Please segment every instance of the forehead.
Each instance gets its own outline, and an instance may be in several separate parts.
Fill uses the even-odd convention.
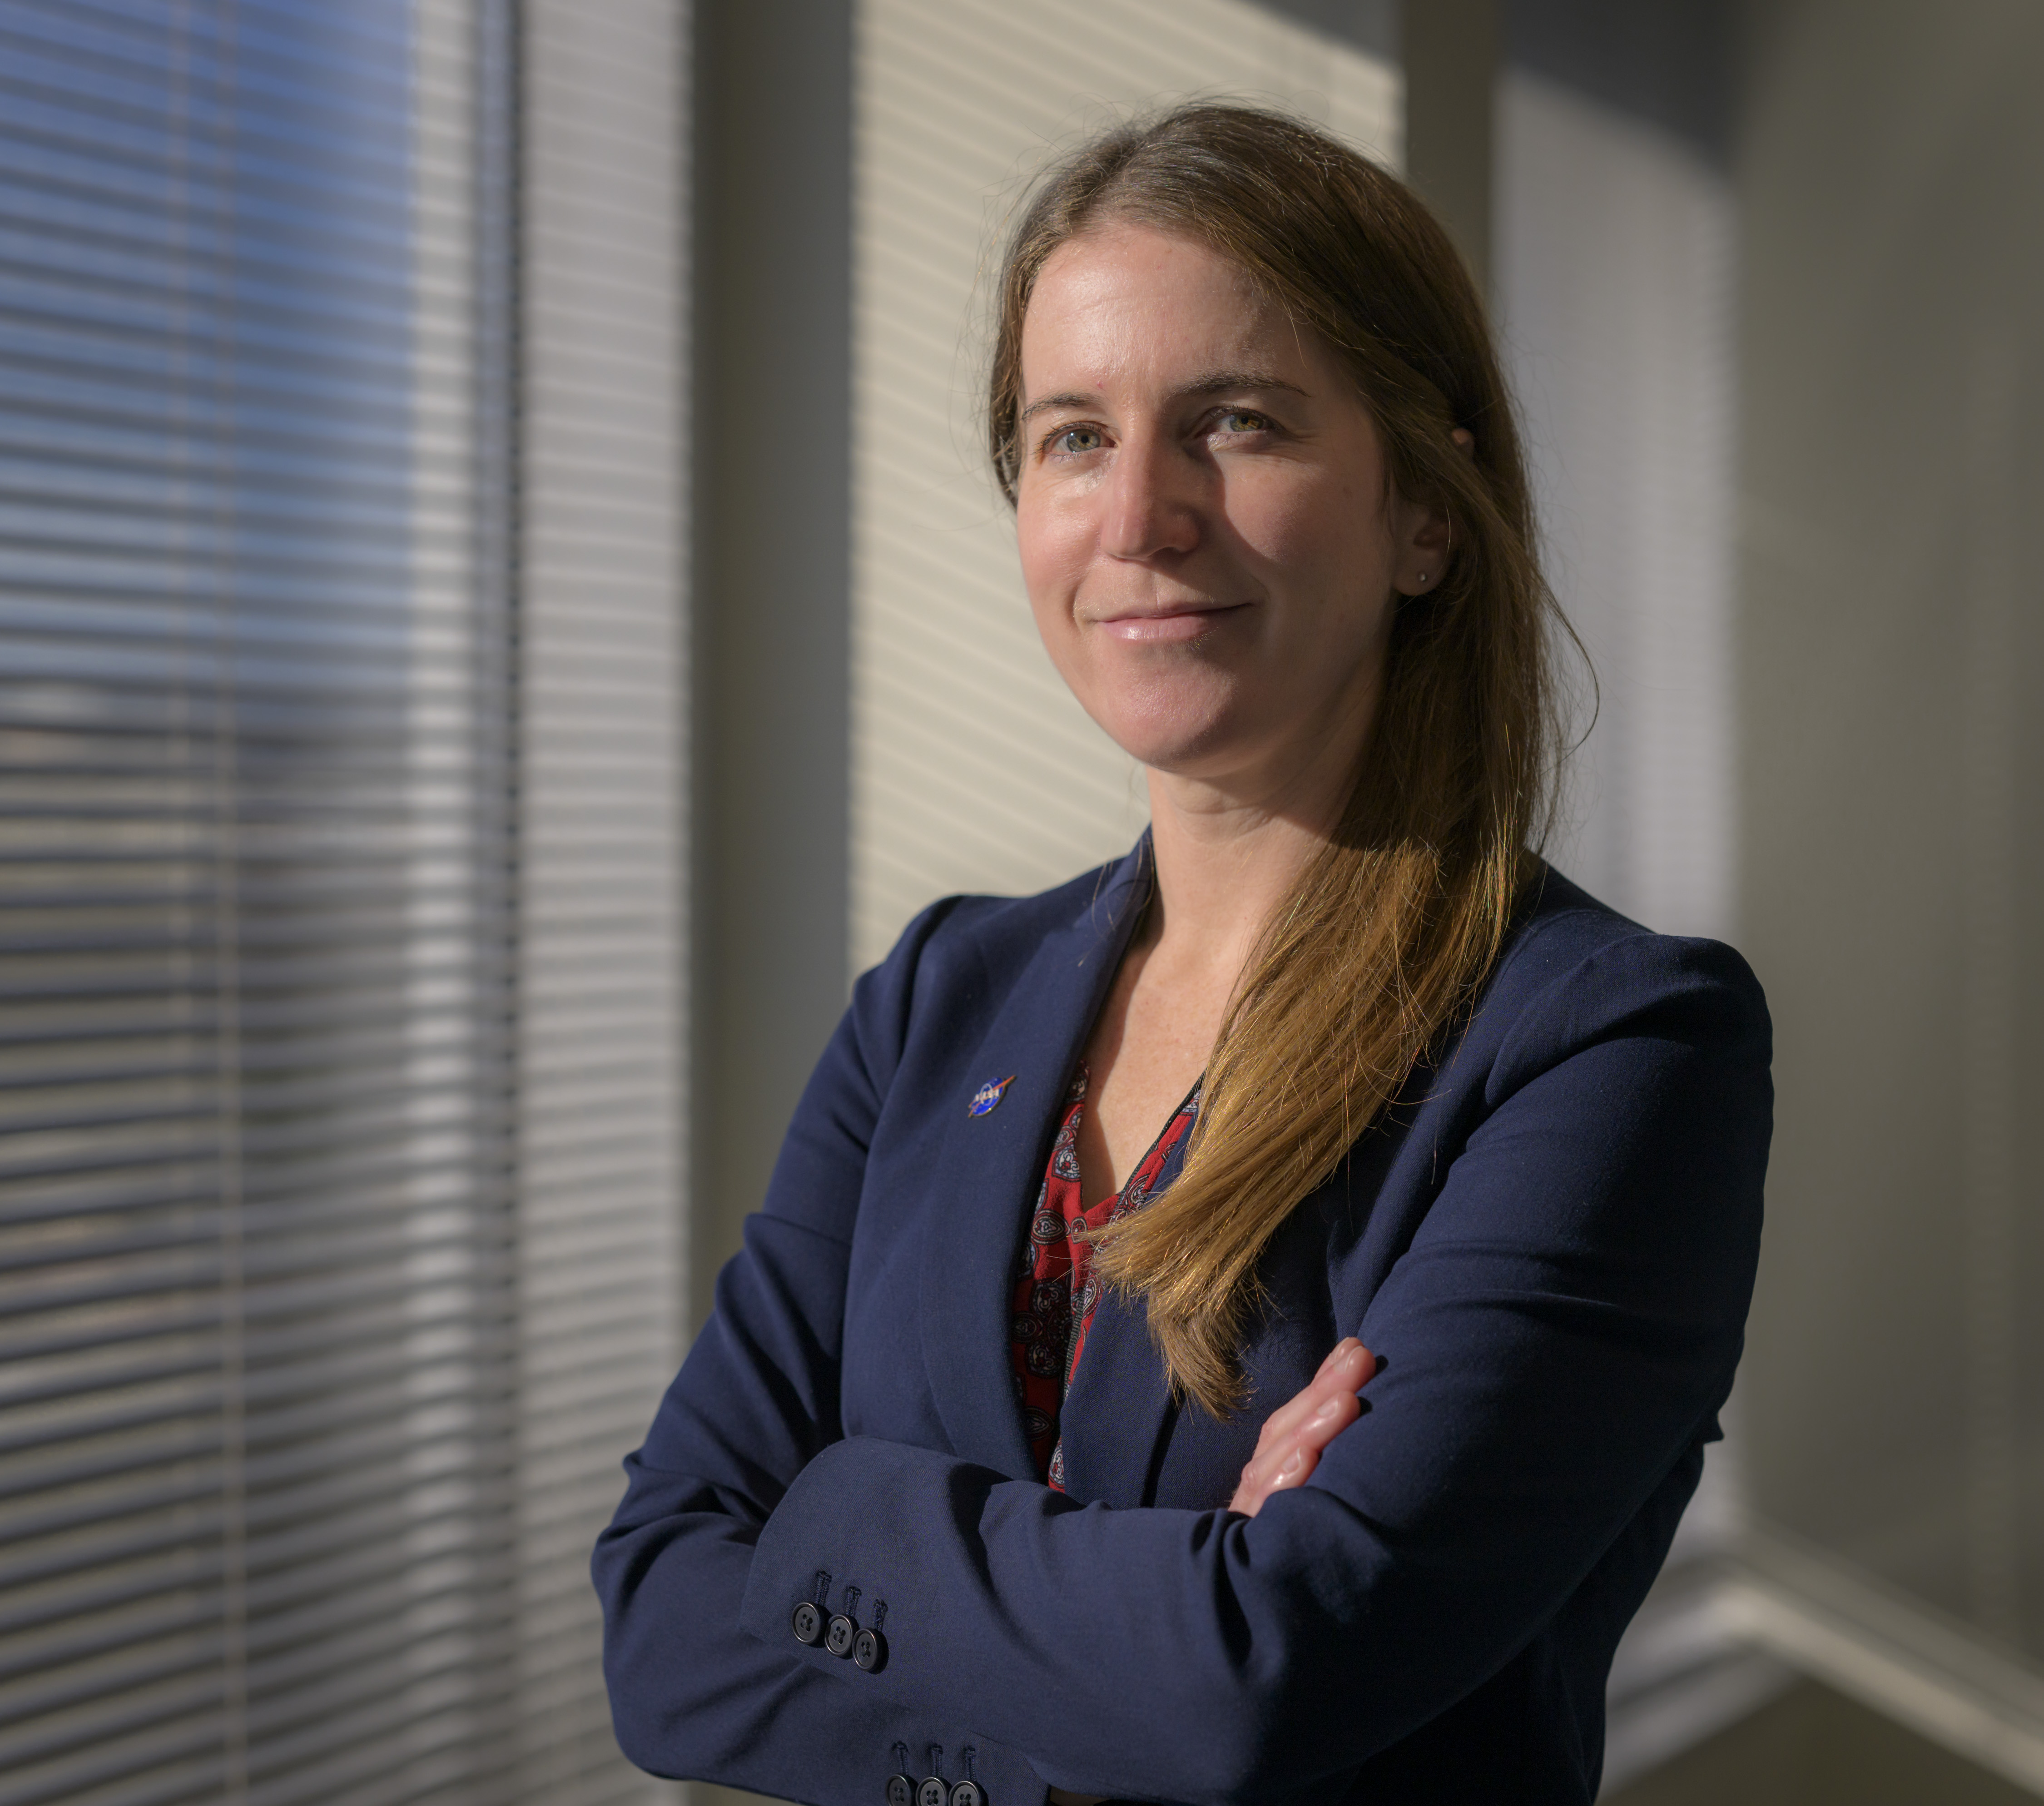
[[[1025,397],[1051,386],[1108,387],[1114,382],[1220,367],[1257,368],[1291,377],[1311,367],[1317,348],[1238,264],[1196,241],[1144,226],[1115,222],[1066,241],[1045,261],[1024,318],[1021,347]]]

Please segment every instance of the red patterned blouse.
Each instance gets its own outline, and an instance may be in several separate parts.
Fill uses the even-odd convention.
[[[1173,1115],[1120,1191],[1086,1208],[1082,1202],[1077,1143],[1089,1082],[1088,1069],[1082,1062],[1068,1094],[1066,1111],[1054,1144],[1043,1187],[1035,1205],[1012,1309],[1012,1354],[1016,1390],[1037,1468],[1054,1489],[1064,1490],[1060,1419],[1063,1401],[1077,1368],[1101,1291],[1101,1281],[1090,1270],[1093,1250],[1075,1226],[1093,1231],[1146,1202],[1168,1158],[1197,1120],[1200,1089],[1197,1085]]]

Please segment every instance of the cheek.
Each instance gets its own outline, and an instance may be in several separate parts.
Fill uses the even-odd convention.
[[[1071,630],[1070,602],[1085,567],[1083,536],[1070,515],[1024,494],[1016,511],[1016,543],[1022,578],[1034,617],[1047,643],[1059,629]]]
[[[1389,567],[1381,511],[1362,486],[1324,472],[1302,482],[1297,471],[1278,469],[1257,473],[1230,487],[1228,513],[1245,551],[1278,577],[1308,591],[1333,586],[1347,590]]]

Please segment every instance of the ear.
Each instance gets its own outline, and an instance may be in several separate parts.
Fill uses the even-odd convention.
[[[1401,500],[1394,515],[1394,530],[1397,536],[1393,589],[1401,595],[1416,598],[1439,586],[1452,547],[1452,521],[1443,511]],[[1451,436],[1465,456],[1473,459],[1474,436],[1466,428],[1454,428]]]

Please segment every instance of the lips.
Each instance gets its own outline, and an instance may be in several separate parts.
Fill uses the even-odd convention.
[[[1191,640],[1211,629],[1220,621],[1241,613],[1248,604],[1189,603],[1173,608],[1134,611],[1098,619],[1095,624],[1107,635],[1128,643],[1142,644],[1166,644]]]

